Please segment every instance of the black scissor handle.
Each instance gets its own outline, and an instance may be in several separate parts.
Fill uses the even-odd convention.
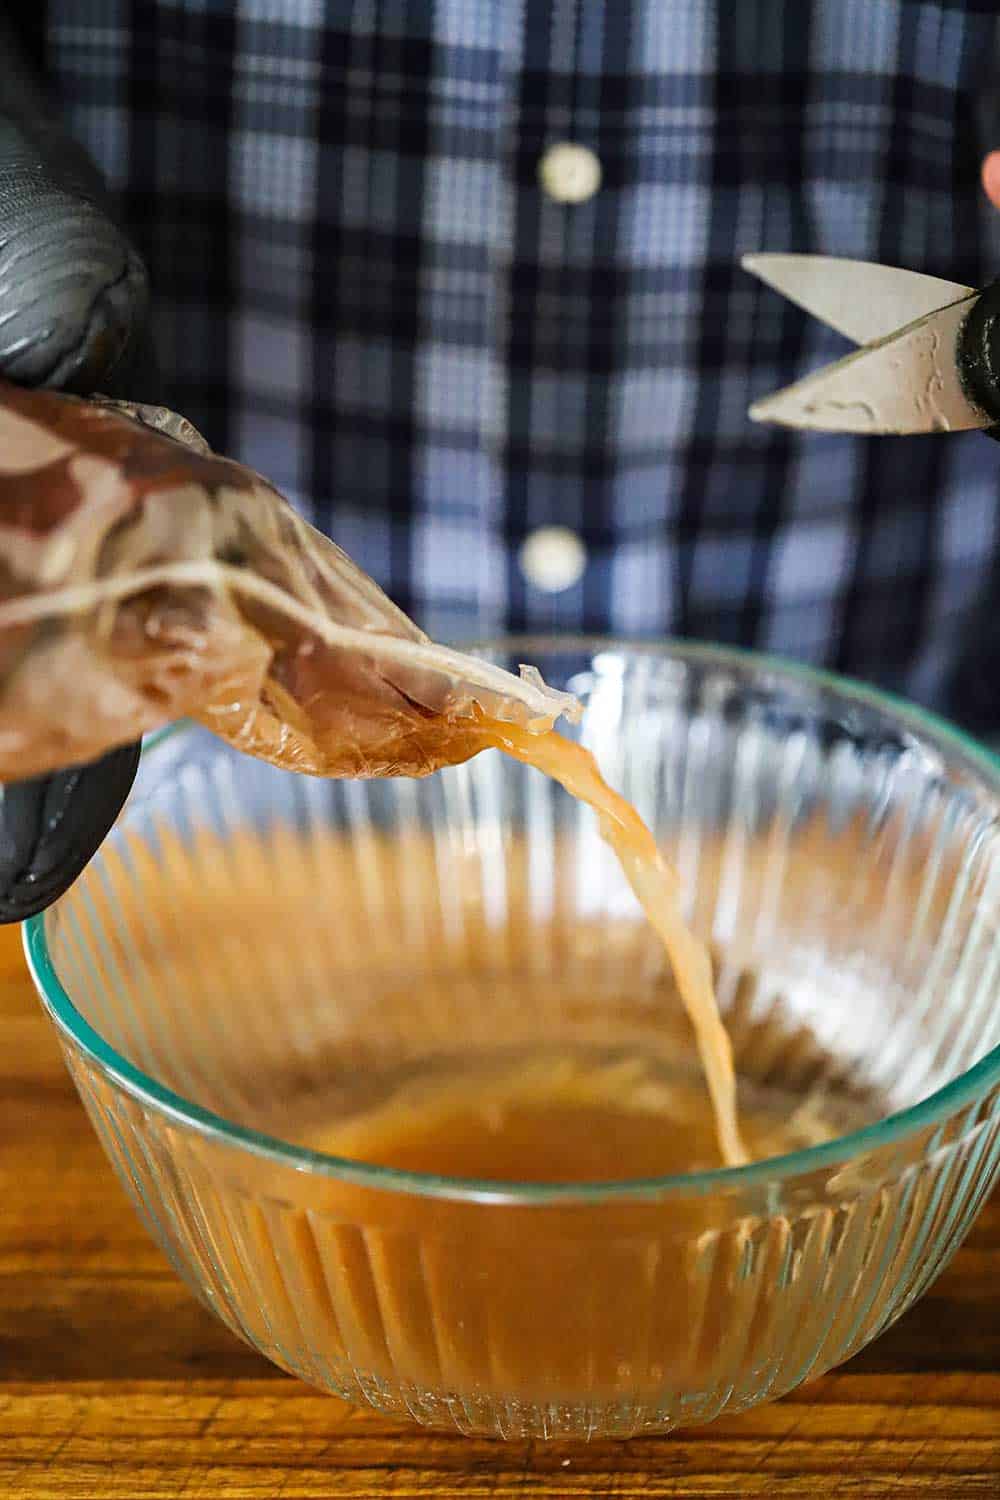
[[[965,394],[996,424],[984,430],[988,436],[1000,441],[1000,278],[983,288],[961,326],[956,349],[958,372]]]

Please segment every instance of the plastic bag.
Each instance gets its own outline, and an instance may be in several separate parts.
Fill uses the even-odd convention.
[[[179,716],[193,716],[242,750],[306,773],[339,776],[421,775],[482,748],[468,732],[478,712],[542,732],[562,714],[579,717],[577,700],[547,688],[535,670],[522,666],[521,677],[431,642],[338,547],[305,523],[267,482],[238,463],[215,456],[190,424],[168,411],[22,390],[0,382],[0,781],[18,779],[90,759]]]

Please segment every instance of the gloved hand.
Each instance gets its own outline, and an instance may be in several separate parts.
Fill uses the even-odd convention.
[[[158,397],[147,324],[148,287],[143,264],[113,217],[99,174],[84,153],[58,126],[54,108],[23,62],[8,22],[0,16],[0,374],[16,383],[88,394],[100,393],[155,403]],[[0,923],[16,922],[45,908],[70,885],[102,842],[128,795],[138,765],[139,746],[133,744],[91,763],[0,788]]]

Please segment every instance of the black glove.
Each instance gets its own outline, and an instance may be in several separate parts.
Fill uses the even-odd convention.
[[[23,62],[7,21],[0,17],[0,375],[24,386],[42,386],[85,394],[100,393],[155,403],[158,395],[147,325],[148,287],[142,262],[115,220],[99,175],[85,153],[58,128],[53,107]],[[0,923],[16,922],[45,908],[71,884],[99,846],[120,811],[134,780],[140,747],[133,745],[112,752],[93,763],[0,788]]]

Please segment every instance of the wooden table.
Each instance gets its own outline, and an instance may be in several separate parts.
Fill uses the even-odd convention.
[[[88,1126],[24,971],[17,932],[0,933],[0,1493],[7,1500],[141,1500],[183,1496],[187,1500],[298,1500],[339,1496],[643,1496],[935,1495],[1000,1497],[1000,1196],[994,1198],[946,1273],[903,1320],[847,1367],[770,1406],[672,1437],[586,1445],[500,1444],[422,1432],[319,1395],[268,1365],[191,1299],[138,1223]]]

